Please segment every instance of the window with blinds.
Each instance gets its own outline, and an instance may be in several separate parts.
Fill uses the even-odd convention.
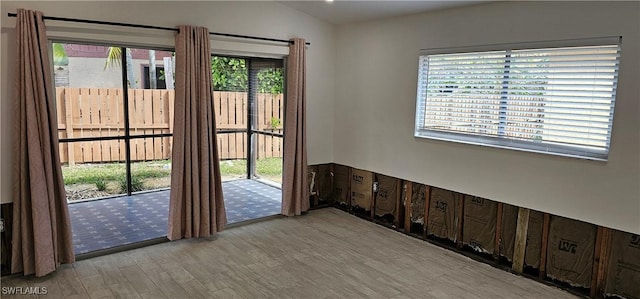
[[[415,136],[437,139],[598,160],[607,160],[609,150],[619,65],[620,37],[614,39],[574,41],[571,44],[586,44],[557,47],[533,47],[529,44],[525,45],[500,46],[489,51],[471,51],[460,49],[422,51],[419,62],[418,91],[416,117]]]

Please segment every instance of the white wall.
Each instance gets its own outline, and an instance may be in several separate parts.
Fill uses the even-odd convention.
[[[122,75],[120,66],[105,68],[105,62],[106,58],[78,57],[68,57],[69,64],[68,65],[69,87],[88,88],[96,87],[99,88],[122,88]],[[149,59],[132,59],[133,68],[138,88],[144,88],[143,80],[149,80],[149,78],[143,78],[143,66],[149,67]],[[156,67],[163,67],[163,60],[156,60]]]
[[[15,58],[15,18],[6,17],[6,12],[15,12],[18,7],[40,10],[46,15],[53,16],[133,23],[169,27],[185,24],[209,27],[210,31],[286,39],[300,36],[311,42],[307,54],[307,91],[309,164],[332,162],[332,144],[334,104],[334,26],[275,2],[165,2],[161,1],[145,2],[108,1],[100,2],[55,2],[51,1],[33,2],[16,2],[2,1],[1,8],[3,13],[0,17],[2,22],[0,58],[1,79],[0,118],[1,122],[0,155],[2,162],[0,172],[0,203],[11,202],[12,176],[13,122],[14,109],[12,101],[13,91],[13,70]],[[70,23],[46,21],[49,37],[68,39],[104,41],[124,44],[173,47],[173,32],[132,29],[120,27],[80,25]],[[282,56],[288,51],[286,46],[239,41],[224,40],[215,37],[212,42],[213,51],[217,53],[237,53],[254,56]]]
[[[88,87],[111,88],[122,88],[122,72],[120,68],[104,68],[105,58],[68,57],[69,63],[67,67],[69,82],[69,87],[90,88]],[[133,69],[137,71],[136,78],[140,78],[137,68]]]
[[[334,162],[440,187],[635,233],[640,233],[640,67],[640,2],[496,2],[486,4],[390,19],[339,26],[336,32],[336,83],[334,153]],[[420,49],[518,42],[568,39],[623,35],[622,54],[611,149],[609,159],[606,163],[423,139],[413,137],[418,58]]]

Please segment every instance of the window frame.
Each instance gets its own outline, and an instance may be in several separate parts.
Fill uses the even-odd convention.
[[[173,138],[173,132],[165,133],[143,134],[139,135],[135,134],[131,135],[129,123],[132,115],[128,111],[129,102],[128,93],[127,74],[126,72],[127,68],[124,54],[127,48],[132,49],[140,49],[175,52],[175,48],[147,46],[135,46],[117,43],[100,42],[60,39],[48,39],[48,52],[50,60],[50,71],[53,79],[53,71],[54,69],[52,43],[87,45],[110,47],[119,47],[122,51],[120,69],[122,73],[123,108],[124,124],[123,135],[92,137],[84,137],[58,138],[58,144],[81,142],[106,141],[124,141],[126,150],[125,161],[127,187],[126,194],[110,196],[108,197],[130,196],[135,193],[143,193],[151,191],[149,190],[133,192],[131,180],[132,174],[131,166],[133,163],[130,152],[131,148],[131,140],[149,138]],[[167,190],[171,188],[162,188],[156,190]],[[55,85],[55,79],[51,83]],[[58,99],[53,100],[58,101]]]
[[[143,80],[142,81],[142,87],[145,89],[151,89],[150,85],[149,74],[150,70],[150,66],[147,62],[147,64],[141,64],[141,76]],[[164,65],[162,64],[158,64],[160,65],[156,65],[156,81],[157,81],[158,85],[157,89],[166,89],[166,83],[165,79],[161,79],[157,78],[161,76],[159,71],[164,71]],[[162,82],[162,88],[160,86],[160,82]],[[146,86],[149,85],[149,87]]]
[[[418,68],[414,131],[414,137],[490,147],[537,153],[599,161],[607,161],[611,146],[612,133],[617,87],[619,79],[620,57],[622,50],[622,36],[596,38],[517,43],[510,43],[465,47],[421,49],[418,58]],[[497,136],[488,136],[469,133],[435,130],[422,128],[428,108],[424,107],[428,102],[426,91],[428,84],[428,71],[423,71],[423,59],[427,59],[428,55],[455,54],[500,51],[510,52],[511,51],[553,48],[599,46],[605,45],[618,45],[618,54],[616,71],[613,81],[612,99],[606,148],[602,150],[596,150],[587,146],[574,146],[552,142],[538,143],[527,140],[521,140],[509,137]],[[491,111],[499,114],[503,110],[501,105],[500,110],[492,109]]]

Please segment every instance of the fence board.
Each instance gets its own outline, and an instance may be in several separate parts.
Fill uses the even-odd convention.
[[[106,113],[103,113],[108,120],[107,125],[108,131],[110,136],[116,135],[121,135],[120,128],[120,123],[119,119],[121,112],[119,111],[118,98],[116,95],[118,90],[111,89],[107,89],[106,101],[105,103]],[[108,147],[111,148],[111,146]]]
[[[247,118],[248,98],[248,93],[240,92],[236,93],[236,95],[240,100],[240,107],[241,111],[240,116],[241,114],[240,121],[241,125],[246,128],[247,126],[247,122],[249,121]]]
[[[83,122],[82,118],[81,117],[80,94],[80,89],[75,89],[77,90],[71,90],[71,106],[73,110],[72,111],[72,123],[75,124],[82,124]],[[81,138],[82,136],[82,132],[80,130],[79,134]],[[75,133],[74,136],[75,138]]]
[[[144,95],[143,102],[144,115],[143,119],[138,120],[146,126],[155,124],[153,120],[154,115],[153,111],[154,99],[153,94],[154,90],[150,89],[143,90]],[[155,151],[154,146],[153,138],[145,138],[143,144],[144,144],[145,152],[144,160],[153,160]],[[143,134],[154,134],[154,129],[143,128]]]
[[[266,105],[266,100],[265,95],[261,94],[260,93],[257,97],[257,115],[256,117],[257,121],[256,128],[259,130],[264,130],[265,126],[265,120],[267,116]]]
[[[236,143],[237,141],[236,147],[237,151],[236,152],[236,158],[239,159],[246,159],[247,153],[245,145],[247,142],[247,134],[245,133],[236,133]]]
[[[243,120],[244,120],[244,114],[245,116],[247,110],[243,109],[243,100],[241,96],[240,95],[239,97],[237,93],[234,93],[233,101],[234,103],[235,110],[234,117],[235,115],[234,124],[236,125],[240,125],[238,126],[244,125],[245,128],[247,126],[246,125]]]
[[[229,93],[223,93],[217,92],[213,94],[215,95],[214,99],[214,103],[219,100],[219,104],[220,108],[218,116],[217,124],[218,129],[226,128],[225,127],[225,125],[229,123],[228,94]]]
[[[274,129],[272,126],[272,119],[275,118],[273,108],[273,95],[269,94],[265,94],[265,107],[264,124],[264,128],[265,130]]]
[[[145,89],[144,91],[143,89],[143,99],[141,105],[143,110],[142,113],[143,117],[140,119],[138,119],[138,123],[141,124],[152,124],[153,122],[153,90],[149,89]]]
[[[284,115],[284,96],[281,94],[280,93],[277,97],[278,116],[279,119],[283,120]],[[281,121],[281,127],[283,123],[285,122]]]
[[[71,106],[70,108],[71,102],[70,100],[65,100],[67,95],[67,89],[56,89],[56,101],[58,106],[61,107],[61,110],[57,117],[59,121],[59,133],[59,137],[63,137],[66,138],[73,130],[71,125],[72,121]],[[73,147],[65,143],[60,149],[60,156],[61,162],[65,163],[69,163],[73,166]],[[60,131],[62,126],[64,124],[64,131]],[[64,121],[62,123],[60,121]]]
[[[137,161],[140,160],[144,159],[144,151],[143,153],[144,148],[142,143],[142,139],[134,139],[130,141],[131,149],[131,160]]]
[[[256,149],[257,159],[260,159],[264,157],[265,155],[265,149],[266,138],[267,136],[261,134],[257,134],[257,140]]]
[[[153,97],[152,108],[153,115],[153,119],[152,124],[153,122],[154,127],[158,125],[164,125],[164,118],[162,117],[163,99],[160,94],[161,90],[152,90]],[[154,152],[153,157],[160,157],[162,154],[161,138],[153,138]],[[152,132],[156,134],[162,133],[163,129],[161,128],[154,128]]]
[[[173,119],[174,95],[176,95],[172,92],[165,93],[166,102],[165,106],[167,118],[165,120],[168,124],[168,133],[173,133],[173,127],[174,117]],[[164,148],[165,149],[163,157],[171,158],[171,138],[164,138],[165,141]]]
[[[82,88],[78,100],[80,104],[80,111],[81,123],[86,124],[91,124],[91,105],[93,101],[92,96],[91,90],[88,88]],[[92,148],[92,144],[90,142],[82,143],[82,157],[84,161],[93,162]],[[81,129],[81,137],[92,137],[92,131]]]
[[[56,110],[58,117],[58,137],[63,138],[124,136],[124,115],[122,90],[111,88],[80,88],[58,87],[56,91]],[[175,94],[173,90],[155,90],[129,89],[129,106],[131,134],[149,134],[172,133],[173,127]],[[125,160],[124,141],[112,140],[98,142],[60,143],[60,161],[72,165],[76,163],[105,162],[120,161]],[[213,105],[216,116],[216,126],[218,130],[233,129],[246,129],[247,94],[243,92],[223,92],[215,91]],[[171,159],[172,138],[157,138],[135,139],[131,140],[131,160],[148,160]],[[257,129],[282,133],[281,125],[274,129],[270,126],[272,118],[282,119],[282,95],[270,95],[258,94],[257,113]],[[218,144],[220,159],[246,159],[246,132],[218,134]],[[282,156],[282,138],[258,135],[257,140],[258,144],[257,153],[258,158]]]
[[[235,159],[239,159],[240,157],[244,157],[244,154],[242,150],[242,146],[238,147],[238,139],[246,136],[241,135],[240,137],[238,133],[233,133],[230,137],[230,147],[229,145],[230,158]]]
[[[276,95],[270,94],[269,97],[270,99],[268,103],[269,110],[269,114],[270,114],[267,121],[268,124],[271,128],[271,119],[277,119],[279,120],[278,112],[276,109]],[[274,127],[272,128],[274,129],[278,128],[276,127],[278,126]]]
[[[82,157],[83,161],[91,162],[95,162],[93,161],[91,144],[87,142],[84,143],[81,143],[82,151]]]
[[[138,131],[141,121],[144,117],[144,109],[143,105],[144,98],[144,94],[143,90],[135,89],[137,90],[131,90],[132,92],[129,97],[129,102],[132,104],[130,110],[130,114],[133,110],[132,116],[130,119],[130,135],[139,135],[143,133]]]
[[[96,141],[92,141],[94,142],[91,142],[92,146],[91,148],[92,160],[94,162],[100,162],[103,160],[102,157],[102,151],[101,142]],[[97,137],[100,136],[100,131],[94,131],[96,130],[90,132],[92,133],[93,137]]]
[[[94,89],[90,90],[91,100],[89,104],[90,112],[90,123],[93,125],[101,125],[101,116],[100,112],[101,108],[101,89]],[[102,151],[100,142],[91,142],[91,153],[92,161],[97,162],[102,160]],[[88,132],[92,137],[97,137],[101,136],[101,129],[96,130],[92,130]]]
[[[231,134],[224,134],[223,142],[224,148],[224,153],[225,158],[223,159],[235,159],[235,152],[231,147],[232,142],[231,144],[232,136],[235,141],[235,137]],[[235,143],[233,143],[234,145],[235,147]],[[234,156],[231,155],[234,154]]]
[[[223,141],[228,139],[228,135],[226,134],[219,134],[217,135],[219,155],[219,159],[224,160],[228,159],[228,151],[227,144],[229,144]]]

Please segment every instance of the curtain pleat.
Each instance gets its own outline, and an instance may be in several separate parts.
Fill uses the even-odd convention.
[[[295,38],[289,48],[289,55],[287,64],[286,101],[284,128],[283,179],[283,189],[282,214],[288,216],[299,215],[309,209],[309,188],[307,168],[306,127],[306,81],[305,76],[306,68],[305,39]]]
[[[212,100],[211,59],[208,28],[179,26],[179,32],[176,37],[176,56],[174,122],[169,220],[167,237],[171,240],[196,237],[208,237],[223,229],[226,222],[226,214],[223,199],[217,144],[215,116]]]
[[[13,229],[11,273],[23,272],[27,275],[43,276],[54,271],[62,263],[71,263],[76,260],[73,249],[71,227],[59,156],[56,112],[46,30],[41,12],[18,9],[16,26],[17,50],[15,105],[17,109],[15,126],[15,131],[18,135],[14,149],[14,174]]]

